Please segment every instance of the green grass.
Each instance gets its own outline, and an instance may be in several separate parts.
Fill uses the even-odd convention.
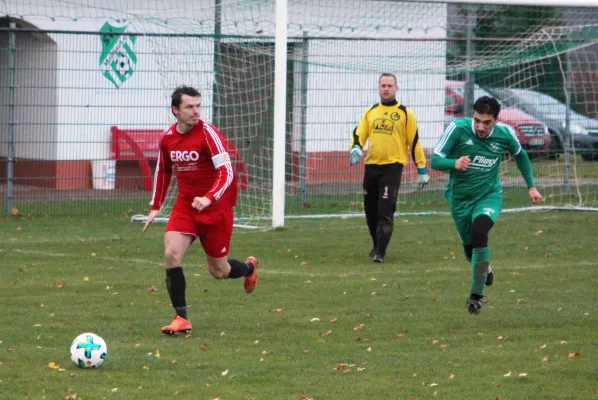
[[[242,280],[217,281],[207,274],[201,249],[194,246],[186,258],[187,298],[194,329],[191,337],[164,337],[159,329],[174,316],[163,281],[162,252],[163,226],[153,226],[145,235],[122,214],[99,217],[13,217],[0,219],[2,322],[0,326],[0,399],[61,399],[77,394],[77,399],[251,399],[413,399],[595,399],[598,388],[598,298],[596,294],[598,213],[551,212],[545,213],[503,215],[491,233],[492,264],[497,276],[480,315],[471,317],[464,308],[469,286],[469,271],[450,217],[399,217],[385,264],[373,264],[367,257],[370,246],[364,219],[288,221],[284,229],[266,232],[235,231],[231,255],[243,259],[251,253],[261,259],[258,289],[251,296],[242,292]],[[106,363],[98,370],[79,370],[69,359],[69,345],[76,335],[89,331],[102,335],[110,348]],[[53,361],[66,371],[48,368]]]
[[[537,178],[555,178],[560,179],[564,178],[565,168],[564,156],[560,155],[557,159],[537,158],[532,159],[533,174]],[[578,178],[589,179],[594,179],[598,178],[598,161],[585,161],[579,155],[570,158],[570,176],[572,180],[577,175]],[[520,173],[514,162],[508,162],[501,165],[503,177],[520,177]]]

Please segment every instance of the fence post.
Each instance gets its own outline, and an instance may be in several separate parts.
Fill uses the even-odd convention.
[[[300,140],[300,153],[299,160],[300,164],[299,169],[299,205],[301,208],[306,201],[306,167],[307,163],[306,140],[306,133],[307,129],[306,125],[307,99],[307,90],[308,86],[307,82],[308,76],[308,67],[307,63],[308,59],[308,45],[307,32],[303,31],[302,50],[302,58],[300,66],[301,85],[300,90],[300,129],[301,133]]]
[[[6,214],[9,215],[12,213],[14,193],[14,164],[15,160],[14,137],[14,133],[15,91],[16,74],[15,63],[16,35],[15,33],[16,22],[10,22],[9,27],[8,72],[8,86],[9,91],[8,106],[8,129],[7,152],[7,176],[6,207]]]

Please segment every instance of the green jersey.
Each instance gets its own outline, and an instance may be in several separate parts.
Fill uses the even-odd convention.
[[[473,200],[478,199],[493,191],[503,192],[499,176],[500,166],[504,153],[508,151],[514,156],[520,153],[522,148],[513,130],[505,125],[496,124],[490,134],[485,138],[481,139],[475,133],[472,118],[462,118],[454,120],[447,128],[434,150],[435,154],[444,158],[457,159],[463,156],[468,156],[470,160],[470,167],[464,171],[451,169],[445,195],[449,201],[458,200]]]

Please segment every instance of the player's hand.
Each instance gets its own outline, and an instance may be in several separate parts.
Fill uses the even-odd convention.
[[[417,168],[417,172],[418,174],[416,182],[417,187],[417,191],[423,189],[425,185],[429,182],[429,176],[427,172],[427,168],[424,166],[425,167],[421,167]]]
[[[543,198],[536,188],[534,187],[533,187],[529,189],[528,193],[531,200],[533,204],[536,204],[542,200]]]
[[[212,202],[211,200],[206,197],[195,197],[192,204],[193,208],[198,209],[196,210],[201,211],[209,206]]]
[[[362,150],[360,146],[358,145],[354,145],[351,149],[349,155],[349,161],[351,166],[356,165],[360,160],[362,156]]]
[[[143,228],[143,231],[141,232],[145,232],[147,230],[149,226],[159,214],[159,210],[151,210],[148,215],[147,221],[146,222]]]
[[[455,169],[460,170],[458,171],[463,171],[467,170],[471,162],[468,156],[463,156],[456,160],[455,165]]]

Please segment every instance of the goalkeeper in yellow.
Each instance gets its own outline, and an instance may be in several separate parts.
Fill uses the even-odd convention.
[[[514,132],[508,127],[496,123],[500,110],[500,105],[496,99],[483,95],[473,105],[473,118],[455,119],[447,128],[434,150],[431,160],[432,169],[449,171],[449,182],[444,195],[450,202],[452,215],[463,245],[466,257],[471,264],[471,287],[466,306],[470,313],[476,315],[480,312],[485,285],[491,286],[494,276],[490,266],[490,252],[488,246],[488,234],[496,221],[502,208],[502,186],[499,178],[500,164],[504,153],[508,151],[513,156],[528,188],[529,197],[534,204],[543,199],[535,186],[531,165],[528,155],[522,148]]]
[[[367,224],[374,245],[369,255],[374,262],[382,263],[393,232],[394,217],[403,168],[407,165],[409,158],[409,150],[417,168],[418,175],[417,182],[420,189],[428,183],[429,178],[427,173],[425,156],[419,140],[417,122],[413,111],[397,101],[396,96],[398,88],[395,74],[384,73],[380,76],[378,88],[380,101],[367,109],[353,133],[350,146],[349,161],[351,165],[356,165],[361,160],[363,147],[368,143],[363,182],[364,196],[364,208]]]

